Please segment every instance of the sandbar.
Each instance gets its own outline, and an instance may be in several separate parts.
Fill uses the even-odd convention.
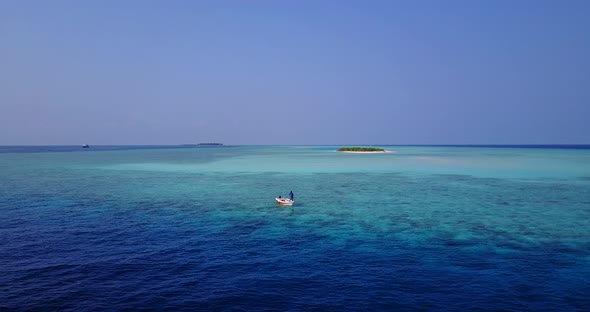
[[[394,151],[391,151],[385,150],[383,151],[337,151],[337,152],[341,153],[345,153],[362,154],[375,154],[390,153],[394,153]]]

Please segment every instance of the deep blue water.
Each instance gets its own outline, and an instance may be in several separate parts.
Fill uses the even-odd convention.
[[[511,144],[501,144],[489,145],[485,144],[483,145],[401,145],[404,146],[418,146],[427,147],[431,146],[440,147],[464,147],[487,148],[524,148],[547,149],[590,149],[590,145],[586,144],[521,144],[517,145]]]
[[[178,149],[211,148],[229,148],[238,146],[225,145],[221,146],[199,145],[184,145],[94,145],[86,149],[81,146],[63,145],[27,146],[28,145],[16,146],[0,146],[0,153],[30,153],[53,152],[87,152],[106,151],[129,150],[162,149]],[[590,149],[590,145],[576,144],[540,145],[532,145],[527,145],[381,145],[387,147],[454,147],[465,148],[469,147],[474,148],[524,148],[547,149]],[[332,150],[335,146],[322,146],[321,149]],[[357,146],[364,146],[362,145],[354,145]]]
[[[396,153],[372,155],[341,154],[328,147],[243,147],[225,148],[122,148],[77,150],[73,146],[60,151],[14,150],[0,154],[0,310],[39,310],[94,311],[127,309],[180,310],[390,311],[395,310],[588,310],[590,299],[590,151],[575,149],[428,147],[386,147]],[[275,206],[272,198],[295,191],[295,207],[283,208]]]
[[[0,153],[33,153],[56,152],[85,152],[108,151],[140,150],[155,149],[184,149],[191,148],[189,149],[200,148],[226,148],[229,146],[211,146],[203,145],[199,146],[193,145],[94,145],[84,149],[82,146],[62,145],[29,146],[24,146],[0,146]]]

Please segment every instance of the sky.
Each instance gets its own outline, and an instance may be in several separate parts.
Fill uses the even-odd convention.
[[[376,1],[317,0],[313,1],[180,1],[60,1],[0,0],[0,145],[108,144],[179,144],[213,142],[235,145],[281,144],[286,145],[391,144],[590,144],[590,1],[485,0],[477,1]]]

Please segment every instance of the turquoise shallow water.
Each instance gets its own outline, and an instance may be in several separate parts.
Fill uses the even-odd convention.
[[[335,152],[336,147],[240,147],[117,150],[25,153],[21,152],[0,153],[0,212],[3,217],[0,230],[0,308],[94,310],[146,307],[155,309],[300,310],[483,309],[571,310],[590,307],[590,149],[558,149],[388,146],[389,154],[347,154]],[[273,197],[286,196],[291,189],[296,194],[294,208],[275,207]]]

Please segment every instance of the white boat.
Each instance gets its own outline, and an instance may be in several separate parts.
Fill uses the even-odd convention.
[[[292,206],[294,202],[294,201],[288,198],[275,198],[276,203],[280,206]]]

